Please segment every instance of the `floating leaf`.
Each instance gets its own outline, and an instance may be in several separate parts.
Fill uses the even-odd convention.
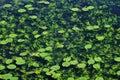
[[[12,6],[11,4],[6,4],[2,7],[7,8],[8,8]]]
[[[79,68],[85,68],[86,66],[86,64],[84,63],[80,63],[76,66]]]
[[[24,59],[20,57],[17,57],[16,60],[16,64],[18,65],[22,65],[26,63]]]
[[[16,65],[12,64],[10,64],[6,67],[9,69],[15,69],[16,67]]]
[[[74,65],[78,64],[78,61],[76,60],[71,60],[70,63],[72,65]]]
[[[118,72],[117,70],[117,75],[119,75],[120,77],[120,69]]]
[[[93,59],[97,62],[101,62],[102,61],[101,57],[96,57]]]
[[[103,36],[96,36],[96,39],[100,41],[104,40],[105,37]]]
[[[85,49],[89,49],[92,48],[92,44],[86,44],[85,47]]]
[[[60,68],[60,66],[59,65],[55,65],[50,68],[50,69],[54,71],[61,69]]]
[[[18,37],[16,36],[18,35],[13,33],[8,35],[10,36],[8,37],[14,38]]]
[[[13,60],[11,59],[7,59],[6,62],[6,64],[9,64],[13,62]]]
[[[26,9],[19,9],[18,12],[21,13],[26,12]]]
[[[64,67],[69,67],[70,66],[70,62],[66,62],[68,61],[62,63],[63,68]]]
[[[31,19],[37,19],[37,16],[35,15],[29,16]]]
[[[75,80],[73,77],[69,77],[67,80]]]
[[[94,59],[89,59],[88,62],[88,64],[94,64],[95,63]]]
[[[113,59],[117,62],[120,62],[120,57],[116,57]]]
[[[93,65],[93,68],[98,69],[100,69],[100,64],[97,63]]]
[[[71,59],[71,57],[67,57],[62,60],[66,61],[70,61]]]
[[[5,68],[5,66],[1,64],[0,66],[0,70],[4,70]]]
[[[79,8],[71,8],[72,11],[79,11]]]
[[[40,1],[37,3],[44,4],[49,4],[49,2],[47,1]]]
[[[98,77],[94,80],[104,80],[104,78],[102,77]]]

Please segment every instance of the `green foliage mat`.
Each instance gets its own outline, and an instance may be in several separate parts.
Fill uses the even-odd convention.
[[[120,80],[120,0],[0,0],[0,80]]]

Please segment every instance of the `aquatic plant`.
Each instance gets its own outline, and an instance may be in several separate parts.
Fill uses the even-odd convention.
[[[103,1],[98,0],[92,1],[94,0],[57,0],[59,1],[51,0],[9,0],[9,2],[5,2],[8,0],[0,0],[0,79],[3,80],[40,80],[38,79],[45,80],[119,80],[120,74],[119,65],[120,59],[119,55],[120,49],[119,50],[120,30],[119,26],[120,20],[119,11],[119,1],[110,0],[112,1],[105,0]]]

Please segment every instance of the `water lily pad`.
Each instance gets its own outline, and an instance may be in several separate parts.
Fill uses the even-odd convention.
[[[13,33],[8,35],[10,36],[8,37],[14,38],[18,37],[16,36],[18,35]]]
[[[73,77],[69,77],[67,80],[75,80]]]
[[[62,60],[66,61],[70,61],[71,59],[71,57],[67,57]]]
[[[113,59],[117,62],[120,62],[120,57],[116,57]]]
[[[79,8],[71,8],[72,11],[79,11]]]
[[[95,63],[94,59],[89,59],[88,62],[88,64],[94,64]]]
[[[32,6],[32,4],[27,4],[26,3],[25,8],[31,8]]]
[[[107,25],[104,25],[105,28],[110,28],[112,26],[105,24]]]
[[[11,59],[7,59],[6,62],[6,64],[9,64],[13,62],[13,60]]]
[[[39,67],[39,64],[37,62],[33,62],[32,65],[34,67]]]
[[[51,2],[45,1],[40,1],[37,3],[44,4],[49,4]]]
[[[16,60],[16,64],[18,65],[22,65],[26,63],[26,62],[23,58],[19,57],[17,57]]]
[[[100,41],[104,40],[105,37],[103,36],[96,36],[96,39]]]
[[[93,68],[98,69],[100,69],[100,64],[97,63],[93,65]]]
[[[0,66],[0,70],[4,70],[5,68],[5,66],[1,64]]]
[[[55,65],[50,68],[50,69],[54,71],[61,69],[60,68],[60,66],[59,65]]]
[[[8,73],[6,74],[1,75],[1,78],[5,80],[11,79],[12,78],[12,74]]]
[[[18,12],[21,13],[26,12],[26,9],[19,9]]]
[[[104,80],[104,78],[102,77],[98,77],[94,80]]]
[[[76,66],[79,68],[85,68],[86,66],[86,64],[84,63],[80,63]]]
[[[36,15],[35,15],[28,16],[32,19],[37,19],[37,16]]]
[[[12,64],[10,64],[6,67],[9,69],[15,69],[16,67],[16,65]]]
[[[117,75],[119,75],[120,77],[120,69],[118,72],[117,70]]]
[[[5,44],[9,43],[5,40],[1,40],[0,43],[1,44],[5,45]]]
[[[70,62],[66,62],[68,61],[62,63],[63,68],[64,67],[69,67],[70,66]]]
[[[80,77],[76,80],[89,80],[85,77]]]
[[[93,59],[97,62],[101,62],[102,61],[101,57],[96,57]]]
[[[12,6],[11,4],[6,4],[2,7],[7,8],[8,8]]]
[[[47,53],[40,53],[40,55],[43,59],[44,58],[50,55]]]
[[[86,44],[85,47],[85,49],[89,49],[92,48],[92,44]]]
[[[52,77],[56,79],[59,78],[60,78],[61,74],[59,73],[52,73]]]
[[[78,61],[76,60],[71,60],[70,63],[72,65],[74,65],[78,64]]]

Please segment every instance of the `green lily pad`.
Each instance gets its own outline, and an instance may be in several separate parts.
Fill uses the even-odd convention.
[[[23,58],[19,57],[17,57],[16,60],[16,64],[18,65],[22,65],[26,63],[26,62]]]
[[[2,74],[1,77],[2,79],[7,80],[12,78],[12,74],[8,73],[6,74]]]
[[[75,80],[73,77],[69,77],[67,80]]]
[[[120,77],[120,69],[118,72],[117,70],[117,75],[119,75]]]
[[[92,48],[92,44],[86,44],[85,47],[85,49],[89,49]]]
[[[100,69],[100,64],[97,63],[93,65],[93,68],[98,69]]]
[[[93,59],[89,59],[88,62],[88,64],[94,64],[95,62],[95,60]]]
[[[104,40],[105,37],[103,36],[96,36],[96,39],[100,41]]]
[[[114,61],[119,62],[120,62],[120,57],[116,57],[115,56]]]
[[[50,68],[50,69],[54,71],[61,69],[60,68],[60,66],[59,65],[55,65]]]
[[[8,8],[13,6],[10,4],[6,4],[2,7],[7,8]]]
[[[76,66],[79,68],[85,68],[86,66],[86,64],[84,63],[80,63]]]
[[[29,16],[31,19],[37,19],[37,16],[35,15]]]
[[[13,60],[11,59],[7,59],[6,62],[6,64],[9,64],[13,62]]]
[[[26,9],[19,9],[18,11],[19,13],[23,13],[26,12]]]
[[[69,67],[70,66],[70,62],[66,62],[68,61],[62,63],[63,68],[64,67]]]
[[[52,76],[53,78],[57,79],[61,77],[61,74],[59,73],[53,73]]]
[[[27,4],[26,3],[25,8],[31,8],[32,6],[32,4]]]
[[[8,35],[10,36],[8,37],[12,38],[16,38],[17,36],[18,35],[13,33]]]
[[[16,65],[12,64],[10,64],[6,67],[9,69],[15,69],[16,67]]]
[[[5,66],[1,64],[0,66],[0,70],[4,70],[5,68]]]
[[[40,1],[37,3],[44,4],[49,4],[51,2],[45,1]]]
[[[102,77],[98,77],[94,80],[104,80],[104,78]]]
[[[101,57],[96,57],[93,59],[97,62],[101,62],[102,61]]]
[[[35,62],[33,62],[32,65],[34,67],[39,67],[39,64]]]
[[[71,59],[71,57],[67,57],[62,60],[66,61],[70,61]]]
[[[71,8],[72,11],[79,11],[79,8]]]
[[[89,80],[85,77],[80,77],[76,80]]]
[[[76,60],[71,60],[70,63],[72,65],[74,65],[78,64],[78,61]]]

